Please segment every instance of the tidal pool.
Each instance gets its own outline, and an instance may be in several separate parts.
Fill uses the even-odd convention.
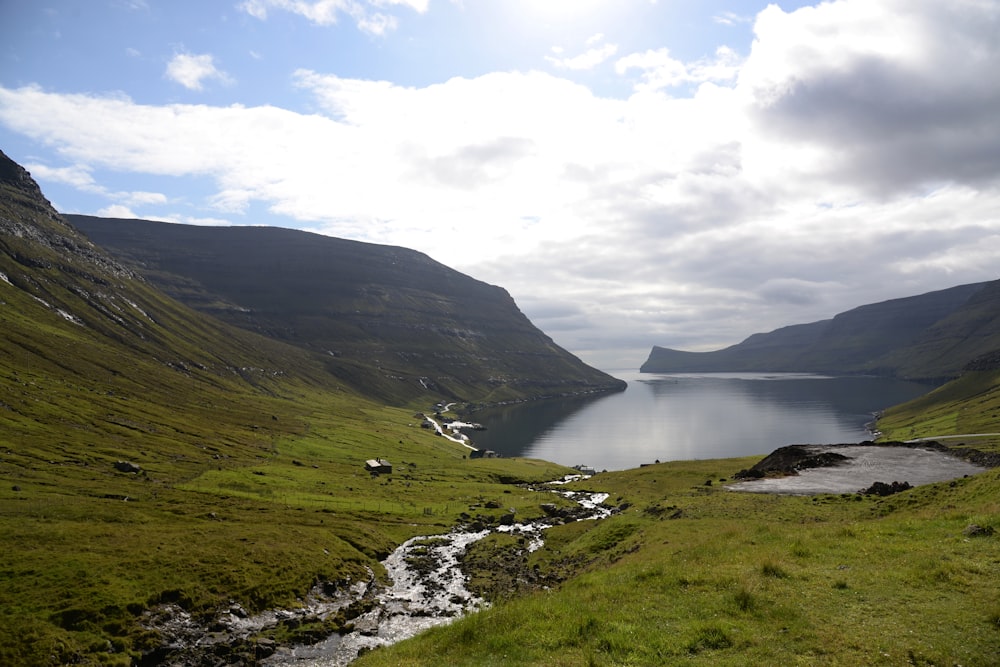
[[[832,466],[804,469],[793,475],[742,481],[727,486],[729,490],[759,493],[773,493],[805,495],[855,493],[866,489],[876,482],[907,482],[913,486],[949,480],[983,472],[984,468],[939,451],[915,447],[898,447],[867,445],[822,445],[809,448],[815,453],[834,452],[849,458]]]

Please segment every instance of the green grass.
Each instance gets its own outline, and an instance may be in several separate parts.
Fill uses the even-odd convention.
[[[586,484],[633,504],[629,510],[601,522],[584,522],[556,530],[536,561],[543,567],[583,554],[579,573],[554,589],[496,603],[491,609],[363,657],[358,665],[527,665],[792,664],[815,665],[994,664],[1000,635],[996,620],[1000,604],[1000,543],[996,538],[965,538],[961,532],[971,522],[1000,525],[1000,473],[993,471],[952,484],[936,484],[880,500],[835,496],[804,498],[740,494],[702,485],[707,476],[727,476],[744,465],[743,460],[671,463],[596,477]],[[683,509],[679,518],[669,518],[674,512],[649,512],[651,505]]]
[[[408,537],[447,531],[463,516],[514,511],[521,518],[541,515],[540,503],[567,502],[516,485],[560,477],[567,469],[542,461],[466,458],[467,450],[421,429],[411,410],[383,407],[357,393],[367,385],[373,395],[399,395],[391,374],[284,345],[198,315],[96,257],[33,198],[2,185],[0,223],[41,215],[35,227],[48,243],[15,234],[0,235],[0,327],[0,665],[125,664],[163,640],[140,623],[143,612],[168,601],[202,617],[236,600],[251,610],[295,605],[316,582],[382,575],[377,561]],[[575,665],[743,664],[864,665],[995,665],[1000,634],[1000,537],[965,537],[968,524],[1000,528],[1000,474],[997,470],[880,499],[830,495],[803,498],[731,493],[720,482],[756,459],[668,463],[598,476],[581,485],[610,493],[610,503],[627,508],[615,517],[552,528],[544,549],[524,556],[517,538],[495,537],[474,548],[470,561],[481,564],[473,585],[490,592],[491,609],[366,656],[358,664]],[[970,373],[930,396],[887,413],[881,425],[888,438],[996,431],[998,373]],[[362,464],[375,456],[393,462],[393,476],[370,477]],[[140,465],[139,474],[117,472],[119,459]],[[83,324],[68,322],[50,306],[64,308]],[[496,563],[513,564],[499,576]]]
[[[159,601],[176,601],[194,613],[208,613],[234,599],[253,610],[292,605],[317,581],[362,577],[398,544],[412,535],[448,531],[462,512],[474,512],[491,500],[516,509],[520,516],[537,516],[551,496],[531,492],[508,482],[546,480],[566,474],[567,469],[537,460],[467,460],[464,448],[419,428],[410,412],[317,395],[310,397],[309,406],[327,408],[312,414],[291,412],[289,403],[273,402],[265,414],[280,413],[278,428],[265,423],[230,443],[192,438],[203,445],[174,441],[172,447],[133,435],[135,450],[111,441],[73,448],[38,441],[0,449],[4,485],[0,490],[0,578],[0,664],[43,664],[84,660],[128,665],[130,655],[152,647],[158,640],[140,628],[137,615]],[[363,468],[364,459],[382,455],[394,463],[394,475],[372,478]],[[125,455],[144,469],[139,475],[115,472],[112,462]],[[169,415],[161,414],[155,431],[163,431]],[[185,427],[197,435],[204,425],[188,422]]]
[[[419,428],[412,411],[384,407],[364,396],[399,395],[398,381],[382,369],[305,350],[225,325],[171,300],[102,254],[58,219],[40,195],[0,182],[0,432],[0,665],[125,664],[162,640],[142,627],[140,615],[161,602],[177,603],[195,615],[208,615],[235,600],[251,610],[293,605],[318,581],[382,575],[378,561],[409,536],[449,530],[463,513],[476,514],[489,503],[515,509],[520,516],[538,515],[550,495],[532,494],[515,484],[559,478],[569,470],[540,460],[468,460],[468,450]],[[387,457],[395,466],[394,475],[372,478],[363,468],[365,459]],[[413,403],[426,410],[442,396],[429,392]],[[117,472],[116,461],[138,464],[139,474]]]
[[[921,437],[1000,432],[1000,370],[988,371],[971,371],[925,395],[914,400],[887,410],[877,423],[885,440],[903,440]],[[970,439],[968,443],[985,450],[1000,451],[1000,437]],[[960,444],[958,440],[945,440],[949,444]]]

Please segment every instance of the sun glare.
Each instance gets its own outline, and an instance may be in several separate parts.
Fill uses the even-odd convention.
[[[518,0],[517,5],[520,12],[527,16],[532,16],[545,21],[568,21],[591,16],[611,4],[610,0]]]

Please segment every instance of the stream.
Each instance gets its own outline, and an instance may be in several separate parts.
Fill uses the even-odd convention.
[[[577,502],[578,508],[561,509],[552,504],[543,504],[546,516],[531,522],[505,524],[457,529],[448,534],[414,537],[402,544],[382,562],[391,583],[388,587],[378,587],[374,582],[352,589],[357,601],[369,595],[375,602],[371,609],[353,620],[354,630],[344,635],[336,634],[314,644],[278,648],[263,664],[272,667],[333,667],[349,664],[366,651],[407,639],[431,627],[449,623],[465,614],[484,607],[488,604],[466,588],[467,580],[459,564],[459,559],[469,545],[494,532],[503,532],[525,537],[526,549],[533,552],[542,546],[544,529],[570,521],[605,518],[616,510],[603,505],[608,494],[560,490],[555,490],[558,494]],[[334,613],[343,605],[331,605],[325,613]],[[581,477],[571,476],[554,484],[562,484]]]

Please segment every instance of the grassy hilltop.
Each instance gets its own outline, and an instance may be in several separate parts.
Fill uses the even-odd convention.
[[[515,509],[519,518],[539,516],[553,497],[517,485],[560,477],[566,469],[543,461],[511,459],[471,460],[464,448],[421,428],[414,407],[391,407],[363,392],[393,396],[397,381],[367,364],[234,326],[168,297],[133,268],[93,244],[57,216],[26,173],[0,154],[0,555],[0,665],[130,664],[162,644],[164,637],[143,625],[143,615],[169,603],[200,619],[237,603],[249,611],[297,605],[314,584],[382,577],[379,560],[409,536],[447,531],[466,513],[475,515],[491,505]],[[362,658],[360,665],[653,665],[668,664],[991,665],[1000,650],[1000,536],[966,534],[970,524],[1000,529],[1000,474],[997,470],[876,500],[857,496],[780,497],[727,492],[722,481],[755,461],[748,459],[668,463],[598,476],[580,485],[609,492],[622,513],[551,529],[544,549],[526,555],[515,541],[496,535],[476,545],[465,558],[475,587],[495,603],[489,610]],[[908,437],[996,431],[997,372],[988,356],[953,384],[884,416],[885,434]],[[350,622],[336,617],[318,627],[281,626],[260,639],[291,640]],[[393,462],[393,475],[373,478],[363,468],[364,460],[378,456]],[[253,652],[235,652],[217,659],[253,662]],[[997,441],[981,437],[976,445],[996,449]]]

